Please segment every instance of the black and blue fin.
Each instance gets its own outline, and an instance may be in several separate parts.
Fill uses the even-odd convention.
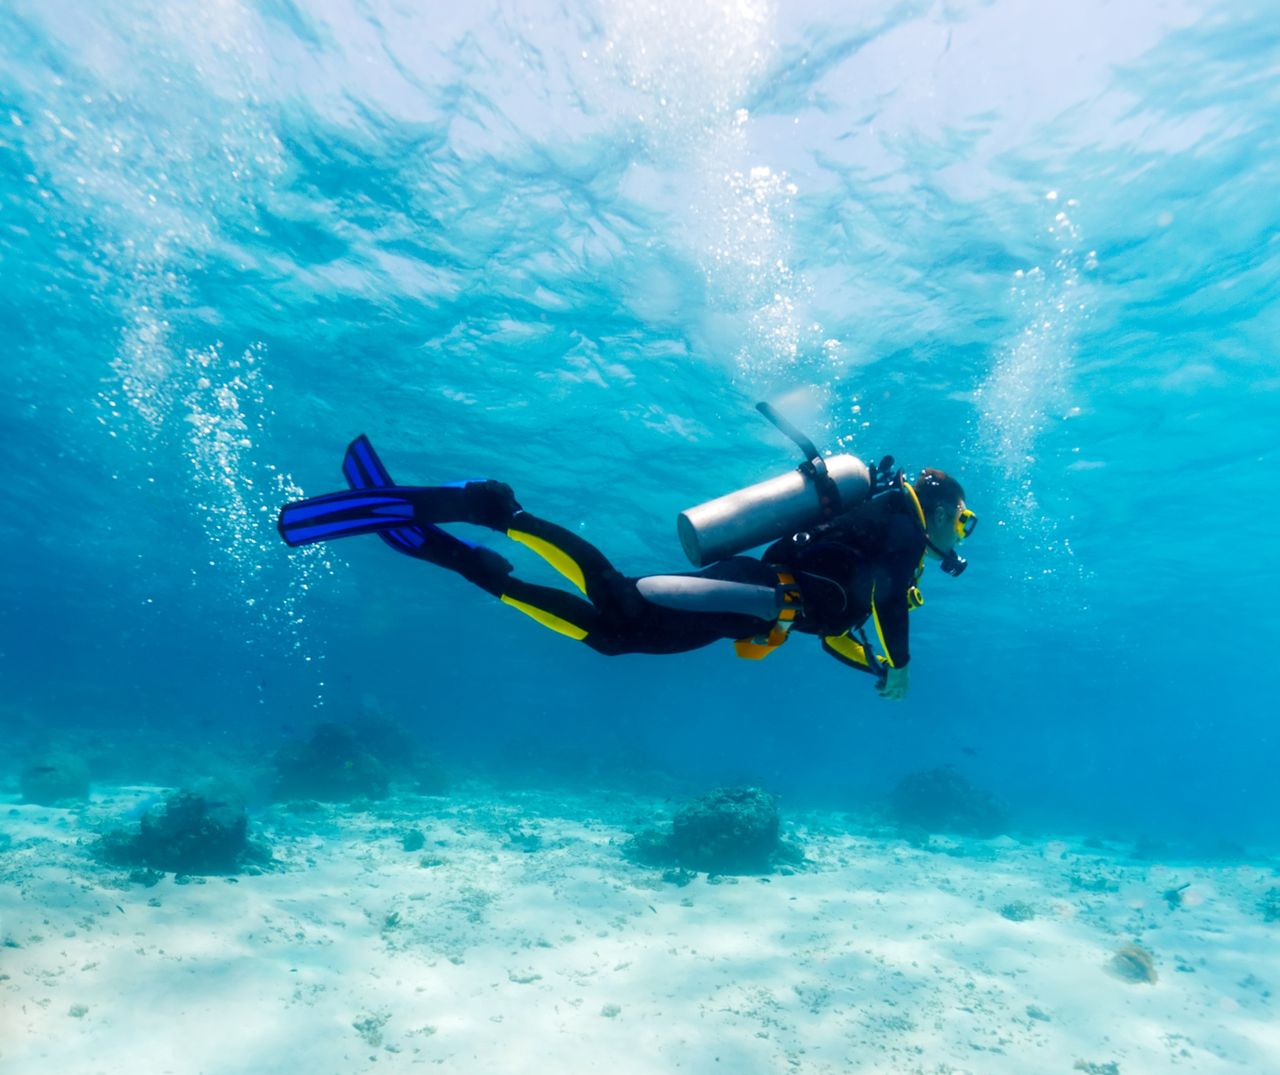
[[[393,487],[394,483],[366,435],[360,434],[347,448],[342,465],[343,473],[352,489],[372,489]],[[378,531],[380,537],[392,548],[407,555],[438,562],[431,554],[433,546],[439,545],[446,548],[455,541],[469,547],[474,547],[451,536],[434,526],[413,524]]]
[[[406,490],[391,488],[359,489],[323,495],[286,504],[279,513],[278,530],[287,544],[295,547],[321,541],[396,528],[414,520],[414,505]]]
[[[367,436],[362,434],[347,446],[342,466],[343,473],[352,489],[365,489],[391,486],[395,484],[373,448]]]
[[[456,571],[487,589],[491,581],[500,579],[511,572],[512,566],[503,556],[485,546],[467,541],[450,534],[436,525],[427,523],[412,523],[376,531],[386,544],[405,555]],[[349,484],[355,490],[394,489],[394,483],[366,435],[362,434],[350,443],[345,453],[342,470]],[[453,488],[467,483],[454,483]]]

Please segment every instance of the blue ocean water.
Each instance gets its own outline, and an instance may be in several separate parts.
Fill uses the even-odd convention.
[[[253,0],[86,5],[9,0],[0,7],[0,341],[4,344],[2,716],[22,749],[93,734],[189,755],[268,751],[316,722],[372,710],[393,716],[452,764],[527,783],[756,780],[793,803],[841,807],[874,801],[908,772],[948,764],[1007,801],[1022,826],[1203,846],[1275,840],[1280,563],[1272,556],[1280,332],[1280,32],[1268,4],[1187,2],[728,2],[414,4]],[[793,466],[795,450],[752,410],[770,399],[823,446],[955,472],[981,518],[963,579],[926,574],[926,607],[913,615],[912,695],[894,706],[803,638],[758,665],[736,660],[728,644],[676,657],[603,658],[496,603],[457,578],[395,556],[372,537],[291,553],[273,530],[280,503],[340,487],[343,446],[364,431],[403,482],[502,477],[530,509],[578,530],[632,574],[685,568],[673,527],[678,510]],[[140,747],[115,776],[163,783]],[[551,579],[538,561],[505,547],[526,574]]]

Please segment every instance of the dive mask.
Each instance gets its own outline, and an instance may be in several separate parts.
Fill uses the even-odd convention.
[[[944,552],[933,546],[934,550],[942,559],[941,568],[945,573],[953,577],[959,577],[967,567],[967,561],[953,549]],[[962,541],[972,534],[977,522],[977,514],[967,508],[960,510],[954,524],[957,542]]]

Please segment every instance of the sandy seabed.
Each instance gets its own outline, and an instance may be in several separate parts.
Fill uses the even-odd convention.
[[[346,1075],[442,1069],[451,1073],[872,1073],[1031,1075],[1035,1073],[1280,1072],[1280,1025],[1272,992],[1280,983],[1280,923],[1266,922],[1258,906],[1277,875],[1269,866],[1133,863],[1118,850],[1075,840],[931,840],[926,847],[859,831],[857,819],[841,814],[787,814],[786,835],[804,846],[807,862],[794,874],[668,882],[620,854],[630,832],[658,822],[670,805],[631,796],[502,792],[474,787],[448,798],[400,797],[364,813],[329,806],[305,815],[277,807],[254,818],[254,834],[272,846],[276,863],[259,875],[165,879],[148,888],[92,858],[95,833],[157,788],[114,788],[78,810],[0,804],[0,941],[0,1072],[4,1075]],[[1109,967],[1115,951],[1135,942],[1154,953],[1155,984],[1128,982]],[[404,835],[421,831],[425,846],[406,852]],[[1186,883],[1176,907],[1162,894]]]

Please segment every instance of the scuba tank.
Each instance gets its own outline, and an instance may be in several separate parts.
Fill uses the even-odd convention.
[[[678,537],[687,556],[694,566],[701,567],[829,520],[872,494],[873,474],[865,463],[849,453],[823,458],[812,442],[783,418],[771,405],[761,402],[756,409],[801,448],[806,460],[789,472],[730,493],[681,512],[677,520]]]

